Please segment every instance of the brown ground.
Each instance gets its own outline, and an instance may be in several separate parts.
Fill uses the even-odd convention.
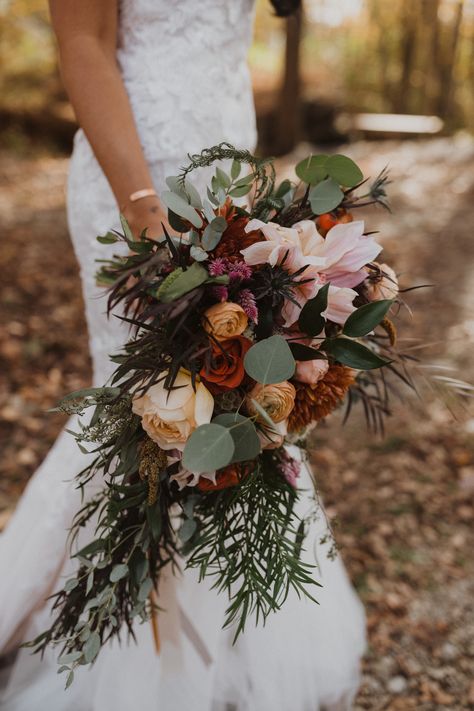
[[[356,709],[426,710],[474,708],[474,581],[473,570],[474,418],[457,402],[447,408],[429,395],[425,406],[412,397],[406,405],[397,404],[385,440],[367,435],[359,412],[343,430],[337,421],[317,430],[311,450],[319,485],[331,517],[337,522],[335,533],[350,574],[367,608],[370,645]],[[0,297],[0,451],[0,527],[6,521],[30,474],[41,461],[61,426],[62,417],[45,413],[63,393],[87,384],[90,371],[77,267],[67,235],[64,211],[64,186],[67,163],[61,158],[21,159],[7,154],[0,155]],[[355,143],[349,150],[372,175],[388,162],[398,183],[392,187],[394,217],[379,212],[370,214],[370,225],[383,231],[387,261],[395,263],[405,285],[435,282],[436,289],[414,292],[409,300],[416,312],[412,321],[405,319],[404,334],[420,334],[434,344],[427,358],[455,367],[458,377],[473,380],[474,366],[469,357],[474,329],[474,284],[471,275],[473,260],[474,142],[461,135],[454,140],[442,139],[426,142]]]

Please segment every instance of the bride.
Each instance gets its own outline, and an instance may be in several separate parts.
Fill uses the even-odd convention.
[[[41,658],[18,646],[47,628],[50,612],[46,599],[68,573],[66,531],[80,502],[72,478],[84,465],[84,458],[71,435],[64,431],[31,481],[6,531],[0,538],[0,651],[4,656],[0,708],[6,711],[159,711],[303,711],[350,709],[358,686],[360,658],[365,644],[363,610],[349,583],[340,559],[329,561],[327,545],[319,542],[326,530],[323,515],[311,533],[317,552],[320,606],[293,598],[261,628],[249,628],[232,647],[232,630],[221,631],[225,600],[199,583],[190,571],[160,587],[160,603],[167,611],[160,615],[161,653],[157,655],[148,625],[136,626],[136,640],[108,643],[92,668],[81,667],[72,686],[64,691],[64,677],[57,674],[55,650]],[[254,0],[50,0],[52,19],[58,38],[64,81],[82,129],[76,135],[70,169],[67,201],[70,231],[81,271],[95,385],[103,385],[112,370],[108,355],[119,350],[128,336],[117,319],[106,320],[105,302],[95,284],[96,259],[106,258],[116,247],[98,245],[95,236],[117,227],[120,208],[137,235],[147,226],[150,236],[161,235],[161,222],[166,219],[158,194],[164,187],[164,176],[176,174],[188,154],[225,140],[237,146],[253,149],[256,141],[254,112],[246,55],[251,37]],[[298,5],[298,0],[272,0],[278,14],[285,15]]]

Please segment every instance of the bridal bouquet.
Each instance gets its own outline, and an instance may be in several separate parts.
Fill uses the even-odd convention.
[[[135,239],[124,219],[122,232],[97,238],[104,243],[126,242],[130,254],[103,262],[98,277],[109,290],[108,308],[130,325],[131,335],[122,352],[111,356],[117,368],[107,386],[71,393],[59,407],[72,415],[93,407],[92,415],[75,434],[79,446],[90,455],[85,468],[76,478],[80,488],[92,480],[103,482],[94,498],[86,498],[72,525],[72,542],[88,523],[95,533],[89,543],[73,554],[78,563],[77,572],[55,596],[53,625],[32,643],[38,652],[51,643],[61,646],[60,669],[69,672],[69,684],[75,665],[93,662],[105,641],[156,612],[155,592],[164,566],[195,568],[229,599],[226,621],[240,635],[250,615],[261,621],[282,606],[291,590],[314,599],[314,569],[301,558],[308,520],[296,513],[301,461],[290,454],[287,443],[303,444],[307,433],[341,404],[362,401],[369,423],[379,427],[388,409],[387,373],[404,377],[404,357],[396,352],[396,330],[391,318],[401,301],[396,275],[390,266],[375,261],[382,248],[354,213],[359,206],[376,203],[386,206],[385,172],[368,187],[357,164],[343,155],[313,155],[296,165],[297,185],[287,180],[276,186],[273,163],[223,144],[196,155],[178,177],[169,177],[162,200],[169,210],[170,229],[164,229],[161,240]],[[188,178],[192,170],[219,162],[205,195],[198,193]]]

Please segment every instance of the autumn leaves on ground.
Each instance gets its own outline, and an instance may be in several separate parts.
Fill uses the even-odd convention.
[[[366,434],[362,412],[357,411],[343,429],[338,419],[316,430],[310,448],[318,485],[333,524],[335,535],[350,575],[365,604],[368,616],[369,648],[356,709],[474,709],[474,503],[474,418],[469,402],[456,402],[448,395],[444,406],[427,387],[421,389],[426,403],[404,391],[409,400],[395,403],[385,439]],[[64,210],[64,192],[67,164],[63,158],[20,159],[4,152],[0,157],[0,300],[0,528],[5,524],[28,478],[42,460],[63,423],[61,416],[45,413],[64,393],[88,384],[90,367],[77,264],[68,238]],[[472,235],[474,191],[474,142],[462,134],[456,138],[419,142],[356,143],[344,149],[372,176],[388,163],[394,180],[392,191],[393,216],[378,211],[365,214],[371,229],[381,229],[387,260],[397,266],[402,285],[436,284],[434,288],[416,291],[408,295],[414,316],[404,315],[399,329],[406,338],[421,334],[424,341],[433,344],[423,357],[427,362],[452,367],[455,371],[436,371],[474,382],[474,365],[470,356],[474,331],[474,284],[471,276],[474,254]]]

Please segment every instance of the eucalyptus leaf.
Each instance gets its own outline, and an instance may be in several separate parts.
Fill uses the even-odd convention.
[[[169,209],[180,217],[190,222],[194,227],[198,228],[202,227],[202,219],[194,207],[191,206],[185,199],[173,192],[169,191],[165,191],[160,195],[163,202]]]
[[[207,195],[210,202],[212,204],[216,207],[220,204],[215,194],[208,187],[207,189]]]
[[[237,188],[247,186],[251,186],[254,181],[254,175],[251,173],[241,178],[235,182],[233,187]]]
[[[168,176],[165,181],[170,190],[178,195],[188,203],[188,197],[183,189],[182,185],[179,179],[179,176]]]
[[[274,335],[253,345],[246,354],[244,360],[244,366],[245,370],[250,377],[262,384],[267,384],[278,383],[293,377],[295,370],[295,361],[287,342],[282,336]]]
[[[133,242],[135,241],[135,239],[127,220],[124,216],[125,215],[120,214],[120,220],[124,235],[128,241]]]
[[[186,193],[190,201],[190,204],[195,208],[201,211],[203,207],[200,195],[192,183],[186,180]]]
[[[64,585],[64,589],[66,592],[70,592],[78,586],[79,582],[76,578],[72,578],[68,580],[67,580],[65,584]]]
[[[261,450],[261,445],[256,428],[251,419],[243,416],[238,413],[224,413],[213,419],[213,423],[221,425],[228,428],[234,442],[235,449],[232,462],[238,462],[250,460],[256,458]]]
[[[225,218],[221,216],[217,216],[212,219],[210,225],[215,232],[223,233],[227,228],[228,224]]]
[[[243,197],[249,193],[251,189],[251,185],[246,185],[248,186],[242,186],[234,188],[229,191],[229,195],[234,198],[238,198]]]
[[[389,364],[389,361],[382,358],[362,344],[344,337],[334,339],[325,341],[321,347],[336,360],[340,363],[358,370],[369,370],[379,368]]]
[[[322,314],[327,309],[328,301],[328,295],[330,284],[326,283],[318,292],[315,297],[306,302],[300,313],[298,322],[301,330],[309,336],[316,336],[321,333],[325,326],[325,320]]]
[[[58,663],[64,665],[68,665],[77,661],[81,658],[82,652],[78,650],[76,651],[70,652],[60,656],[58,659]]]
[[[231,174],[231,178],[234,180],[238,177],[241,171],[241,164],[238,160],[234,159],[232,162],[230,174]]]
[[[344,195],[338,184],[334,180],[333,178],[327,178],[310,189],[309,195],[309,199],[312,211],[316,215],[320,215],[332,211],[342,202]]]
[[[226,189],[229,188],[232,182],[230,177],[221,168],[217,167],[216,168],[216,175],[219,185],[220,186]]]
[[[203,203],[203,209],[206,219],[210,224],[215,217],[215,215],[214,210],[211,204],[208,200],[204,200]]]
[[[212,224],[208,224],[205,229],[201,241],[202,245],[204,249],[211,251],[217,246],[220,241],[222,236],[222,232],[213,229]]]
[[[112,232],[107,232],[107,234],[102,236],[97,236],[97,241],[101,243],[102,244],[111,244],[115,243],[119,241],[119,238]]]
[[[263,421],[270,427],[272,431],[275,431],[276,424],[271,418],[263,407],[258,402],[258,401],[253,398],[251,398],[252,405],[255,410],[260,416]]]
[[[361,337],[366,335],[372,331],[385,317],[390,308],[394,300],[380,300],[361,306],[350,315],[346,321],[343,328],[343,333],[348,336],[353,337]]]
[[[151,592],[153,588],[153,582],[150,578],[146,578],[141,584],[138,592],[137,599],[141,602],[146,601]]]
[[[112,570],[109,577],[110,581],[114,583],[127,576],[129,571],[128,565],[124,564],[117,564]]]
[[[298,163],[295,168],[296,175],[304,182],[310,185],[315,185],[323,180],[327,177],[328,173],[326,169],[326,163],[328,159],[328,155],[311,155]]]
[[[190,518],[186,518],[183,522],[180,528],[179,527],[178,535],[182,543],[185,543],[191,539],[197,529],[197,524],[195,520]]]
[[[86,588],[86,596],[87,594],[88,596],[92,589],[94,581],[94,571],[92,570],[89,574],[87,579]]]
[[[90,636],[84,645],[83,651],[85,663],[90,663],[94,661],[98,654],[100,650],[101,646],[100,635],[96,632],[92,632]]]
[[[193,245],[192,244],[190,251],[190,255],[194,260],[198,262],[205,261],[208,257],[209,256],[207,252],[199,246]]]
[[[363,179],[363,174],[355,162],[346,156],[338,154],[329,157],[326,163],[327,174],[337,182],[340,185],[350,188],[354,187],[360,183]]]
[[[231,462],[234,454],[235,448],[233,439],[227,428],[217,424],[210,423],[199,426],[191,435],[186,443],[183,454],[183,464],[185,468],[192,472],[197,474],[204,473],[209,473],[226,466]]]

